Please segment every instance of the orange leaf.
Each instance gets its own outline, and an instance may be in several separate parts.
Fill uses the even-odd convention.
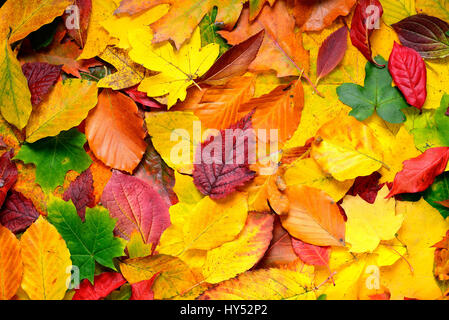
[[[356,2],[356,0],[290,0],[290,3],[294,3],[293,10],[293,14],[295,17],[297,25],[302,27],[304,31],[319,31],[331,25],[335,19],[336,19],[340,16],[347,16]]]
[[[90,147],[95,156],[109,166],[114,168],[132,173],[139,163],[146,149],[145,134],[143,127],[143,120],[138,114],[138,108],[134,101],[121,93],[106,89],[99,96],[97,106],[90,112],[86,122],[86,136]]]
[[[435,201],[435,203],[439,204],[445,207],[449,208],[449,200],[445,200],[443,201]]]
[[[13,233],[6,228],[0,225],[0,300],[9,300],[14,296],[20,285],[22,277],[23,268],[19,242]]]
[[[319,246],[344,246],[345,242],[345,228],[344,219],[336,203],[323,191],[305,186],[294,186],[287,189],[287,193],[290,203],[290,210],[288,214],[281,216],[282,226],[294,237],[311,244]]]
[[[230,44],[235,45],[245,40],[265,28],[265,36],[256,58],[248,68],[252,71],[263,71],[276,70],[278,77],[297,75],[309,71],[309,52],[304,49],[302,45],[302,37],[300,32],[295,33],[295,21],[288,11],[287,7],[284,2],[278,1],[273,7],[265,6],[257,19],[250,24],[249,21],[249,9],[247,8],[242,11],[239,23],[232,32],[224,31],[219,32]]]

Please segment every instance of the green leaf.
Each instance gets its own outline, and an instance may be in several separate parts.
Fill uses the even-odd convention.
[[[88,208],[87,207],[84,224],[78,215],[75,207],[71,201],[66,202],[58,198],[52,198],[48,204],[48,219],[56,228],[66,242],[70,252],[73,264],[79,268],[80,274],[80,280],[87,279],[93,284],[95,269],[95,262],[112,269],[116,270],[113,262],[113,258],[123,256],[126,243],[123,239],[114,237],[113,232],[116,224],[116,220],[111,218],[108,211],[102,207]]]
[[[42,188],[46,192],[54,190],[58,186],[63,184],[67,171],[72,170],[81,173],[89,167],[92,161],[88,154],[85,151],[83,147],[86,142],[85,135],[81,133],[75,128],[68,131],[61,132],[58,136],[45,138],[31,144],[25,143],[20,150],[15,159],[22,160],[25,164],[32,163],[36,165],[36,181]]]
[[[435,114],[435,119],[436,127],[439,136],[444,145],[445,146],[449,146],[449,116],[446,115],[447,111],[449,107],[449,96],[448,94],[444,94],[441,101],[440,106],[436,111]]]
[[[365,69],[366,73],[364,87],[350,83],[345,83],[337,88],[337,93],[341,101],[353,109],[348,115],[354,116],[357,120],[362,121],[369,117],[377,110],[378,115],[387,122],[394,123],[403,123],[406,119],[405,114],[400,110],[409,106],[400,92],[396,87],[392,87],[392,79],[387,66],[384,68],[377,68],[373,63],[368,62]],[[376,60],[379,64],[383,64],[387,65],[387,63],[381,56],[377,56]]]
[[[199,25],[201,34],[201,43],[202,47],[203,47],[211,43],[217,43],[220,47],[220,56],[227,51],[230,47],[225,39],[220,36],[217,32],[221,29],[216,23],[217,11],[217,7],[214,7],[212,11],[204,16],[202,20]]]
[[[437,177],[432,185],[425,191],[424,195],[424,199],[433,207],[439,211],[441,215],[445,218],[449,216],[449,208],[435,202],[445,201],[449,199],[449,172],[446,172],[441,175]]]

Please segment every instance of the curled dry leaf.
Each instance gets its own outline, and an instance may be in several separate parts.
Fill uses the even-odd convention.
[[[145,142],[145,132],[143,126],[143,120],[138,114],[138,109],[134,101],[130,98],[121,93],[106,89],[101,92],[98,98],[98,104],[89,114],[86,120],[86,135],[89,145],[95,156],[109,166],[117,169],[126,171],[131,173],[138,165],[145,151],[147,146]]]

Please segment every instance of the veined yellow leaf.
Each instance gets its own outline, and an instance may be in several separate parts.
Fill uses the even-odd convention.
[[[19,241],[17,239],[14,234],[5,227],[0,224],[0,300],[9,300],[14,296],[19,288],[22,279],[23,267]]]

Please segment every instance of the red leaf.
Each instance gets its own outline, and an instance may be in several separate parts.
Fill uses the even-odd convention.
[[[0,207],[2,206],[5,200],[8,190],[14,185],[17,180],[18,173],[16,165],[11,160],[11,158],[14,154],[13,149],[4,153],[0,158]]]
[[[169,207],[156,190],[139,178],[124,174],[118,171],[114,171],[102,194],[101,202],[109,210],[112,217],[118,219],[115,233],[124,239],[129,240],[132,233],[136,231],[140,233],[144,242],[157,244],[163,231],[170,226]]]
[[[73,0],[73,5],[79,10],[72,13],[78,14],[78,23],[79,28],[67,28],[68,23],[73,23],[73,14],[69,15],[66,10],[66,13],[63,17],[67,30],[67,34],[83,49],[86,42],[88,28],[91,15],[92,7],[92,0]]]
[[[241,76],[246,73],[249,66],[256,57],[264,39],[265,31],[261,30],[256,34],[244,41],[234,46],[223,54],[214,64],[202,78],[202,82],[212,85],[223,85],[232,77],[237,76]]]
[[[93,177],[90,169],[87,169],[72,182],[69,187],[64,193],[63,198],[65,201],[69,201],[71,199],[77,210],[78,215],[84,220],[86,208],[87,207],[93,208],[95,205],[95,200],[93,184]]]
[[[137,89],[139,85],[136,85],[132,87],[124,90],[126,94],[136,102],[141,104],[146,107],[159,109],[163,108],[163,106],[150,97],[148,97],[146,93],[142,92]]]
[[[327,266],[329,263],[330,253],[331,251],[329,246],[323,247],[318,246],[305,243],[303,241],[293,238],[292,239],[292,245],[294,251],[301,260],[305,263],[309,265],[320,266]]]
[[[55,84],[59,77],[62,69],[62,65],[57,66],[42,62],[35,62],[31,63],[25,63],[22,67],[22,71],[27,79],[29,88],[31,93],[31,101],[33,105],[39,104],[42,100],[44,95],[48,93],[51,87]]]
[[[106,297],[113,291],[121,286],[127,282],[120,273],[114,272],[106,272],[101,274],[94,277],[94,285],[91,284],[88,279],[84,279],[80,285],[80,288],[76,290],[72,300],[99,300]]]
[[[357,177],[353,185],[347,194],[354,196],[358,195],[367,202],[371,204],[375,202],[378,192],[382,187],[384,185],[379,185],[378,183],[381,176],[379,172],[375,172],[369,176]]]
[[[392,52],[389,59],[388,66],[390,72],[395,83],[403,94],[409,104],[421,110],[426,100],[427,94],[426,86],[427,82],[427,74],[425,62],[419,54],[413,49],[400,45],[395,42]]]
[[[135,176],[143,180],[155,188],[167,204],[169,206],[176,204],[178,200],[173,188],[175,184],[174,171],[166,165],[164,161],[157,152],[152,144],[151,139],[147,139],[148,147],[141,162],[137,168],[134,175]]]
[[[319,50],[317,62],[317,82],[324,77],[334,70],[334,69],[341,61],[343,59],[347,49],[347,40],[348,30],[346,26],[343,26],[328,37],[325,40],[322,44]]]
[[[194,182],[199,191],[205,195],[209,195],[213,199],[218,199],[223,198],[235,191],[237,187],[242,186],[247,182],[254,178],[255,173],[249,169],[250,158],[255,145],[255,136],[252,127],[251,118],[254,113],[254,110],[228,129],[222,130],[218,135],[209,137],[196,152],[193,174]]]
[[[356,6],[352,20],[350,34],[352,43],[365,57],[369,61],[383,68],[383,66],[376,63],[372,57],[372,52],[369,38],[377,26],[383,13],[383,9],[381,3],[377,0],[361,0]]]
[[[403,170],[398,173],[395,177],[391,191],[387,196],[387,198],[403,193],[417,193],[426,190],[434,181],[435,177],[443,173],[447,165],[449,158],[449,147],[439,147],[437,148],[432,148],[427,150],[421,155],[415,158],[403,162]]]
[[[39,217],[39,213],[36,209],[31,200],[27,198],[20,193],[13,190],[8,197],[5,202],[0,212],[0,224],[4,226],[16,234],[25,230]]]
[[[370,300],[390,300],[390,293],[383,293],[381,294],[377,294],[371,295],[369,296]]]
[[[154,298],[154,292],[152,291],[152,287],[155,280],[159,275],[159,271],[158,273],[154,275],[151,279],[138,282],[131,285],[132,292],[131,296],[129,300],[153,300]]]

